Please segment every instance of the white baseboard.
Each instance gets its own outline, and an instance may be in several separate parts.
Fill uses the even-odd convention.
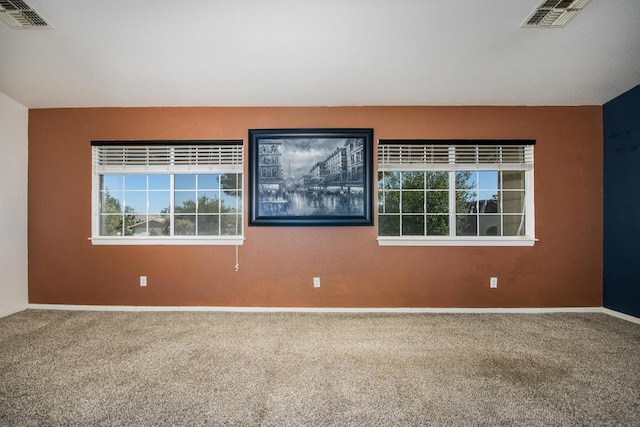
[[[29,304],[27,309],[58,310],[94,311],[165,312],[175,311],[196,312],[254,312],[258,313],[281,312],[322,313],[467,313],[471,314],[490,313],[517,313],[526,314],[549,313],[599,313],[603,311],[602,307],[568,307],[544,308],[423,308],[400,307],[396,308],[358,308],[336,307],[318,308],[296,307],[237,307],[215,306],[131,306],[87,305],[39,304]]]
[[[158,312],[234,312],[261,313],[284,312],[315,313],[455,313],[479,314],[486,313],[501,313],[530,314],[553,313],[603,313],[634,323],[640,324],[640,318],[602,307],[565,307],[543,308],[416,308],[405,307],[391,308],[342,308],[338,307],[318,308],[294,307],[238,307],[216,306],[133,306],[111,305],[77,305],[55,304],[35,304],[29,303],[24,309],[45,310],[92,311]],[[23,310],[21,309],[11,312],[0,312],[0,318],[11,315]]]
[[[613,310],[606,308],[602,308],[602,312],[609,315],[631,322],[635,323],[640,324],[640,318],[636,317],[623,313]]]
[[[28,305],[26,305],[16,308],[10,310],[0,311],[0,318],[12,315],[13,314],[23,311],[28,308],[29,308]]]

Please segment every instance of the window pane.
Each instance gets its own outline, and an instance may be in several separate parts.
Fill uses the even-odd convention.
[[[228,236],[233,235],[240,234],[241,228],[242,227],[239,215],[234,214],[228,215],[220,215],[221,227],[221,235],[225,235]]]
[[[503,213],[523,213],[524,209],[524,191],[502,191],[503,201]]]
[[[503,171],[502,174],[503,189],[512,189],[525,190],[525,172],[521,171]]]
[[[402,189],[424,189],[424,172],[403,172],[402,175]]]
[[[434,236],[449,236],[449,215],[428,215],[427,218],[427,235]]]
[[[219,188],[218,179],[218,174],[199,174],[198,177],[198,190],[211,190]]]
[[[147,175],[139,174],[129,174],[124,176],[124,190],[146,190],[147,186]]]
[[[400,191],[387,191],[383,193],[384,201],[384,213],[400,213]]]
[[[101,176],[101,180],[100,187],[103,190],[123,190],[123,174],[112,175],[114,174],[106,174]]]
[[[478,196],[476,191],[456,191],[456,212],[460,214],[469,213],[478,213]]]
[[[498,180],[498,171],[482,171],[478,173],[478,183],[479,189],[499,189]]]
[[[125,208],[125,212],[140,213],[147,213],[147,195],[146,191],[124,191]]]
[[[219,204],[218,199],[219,195],[217,191],[210,191],[202,192],[198,191],[198,213],[219,213]]]
[[[429,191],[426,196],[427,198],[427,207],[426,211],[429,213],[448,213],[449,209],[449,193],[444,191]]]
[[[473,189],[477,189],[477,172],[471,171],[457,171],[455,177],[455,186],[457,190]]]
[[[123,218],[122,215],[100,215],[100,225],[99,236],[119,236],[123,235],[123,230],[122,226],[123,222]]]
[[[484,215],[480,214],[479,217],[479,236],[497,236],[501,235],[500,226],[500,215]]]
[[[139,235],[143,236],[147,235],[147,226],[146,215],[124,215],[124,229],[125,235]]]
[[[150,174],[152,175],[148,175],[148,184],[150,190],[170,190],[170,176],[168,175]]]
[[[225,191],[221,193],[221,206],[220,208],[221,212],[236,212],[236,208],[239,212],[242,208],[242,201],[237,191]]]
[[[136,219],[127,227],[128,235],[139,236],[148,236],[148,230],[147,228],[149,224],[143,217],[136,217]]]
[[[378,189],[381,190],[384,188],[384,173],[382,172],[378,172]]]
[[[170,221],[168,216],[159,216],[152,218],[150,217],[148,226],[149,230],[149,236],[166,236],[170,235],[169,230]]]
[[[424,191],[402,191],[402,209],[403,213],[424,213]]]
[[[174,209],[176,213],[196,213],[196,205],[195,201],[196,199],[196,195],[195,191],[176,191],[174,197],[174,201],[175,205]]]
[[[402,215],[402,234],[406,236],[409,235],[418,235],[422,236],[425,235],[425,220],[424,215]]]
[[[170,209],[170,191],[151,191],[148,193],[149,203],[149,213],[153,213],[157,214],[162,213],[168,213]]]
[[[220,174],[221,189],[242,189],[242,183],[241,174]]]
[[[379,236],[400,236],[400,215],[384,215],[379,217]]]
[[[426,172],[426,188],[429,189],[448,190],[449,184],[449,172]]]
[[[503,215],[503,234],[506,236],[520,236],[524,235],[525,215]]]
[[[198,235],[219,235],[219,215],[198,215]]]
[[[400,172],[384,172],[384,175],[382,179],[383,183],[383,188],[388,189],[399,189],[400,187]]]
[[[498,213],[499,211],[498,201],[497,193],[493,191],[479,191],[478,210],[479,213]]]
[[[174,225],[175,229],[174,234],[177,235],[195,235],[196,223],[196,219],[195,215],[175,215]]]
[[[478,215],[470,214],[472,215],[456,215],[456,236],[477,236],[477,227]]]
[[[103,192],[102,196],[100,212],[103,213],[122,213],[124,204],[123,201],[123,193],[119,191],[115,191],[111,192]]]
[[[196,188],[196,174],[188,174],[186,175],[180,174],[175,175],[174,184],[176,190],[190,190]]]

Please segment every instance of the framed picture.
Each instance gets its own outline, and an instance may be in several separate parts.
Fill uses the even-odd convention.
[[[249,225],[282,226],[302,226],[323,225],[338,226],[373,225],[372,202],[372,173],[373,129],[260,129],[249,131]]]

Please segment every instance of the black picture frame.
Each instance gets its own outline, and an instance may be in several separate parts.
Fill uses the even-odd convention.
[[[373,166],[373,129],[250,129],[249,134],[249,226],[373,226],[372,170]]]

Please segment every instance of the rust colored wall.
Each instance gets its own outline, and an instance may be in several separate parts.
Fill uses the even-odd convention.
[[[173,305],[308,307],[545,307],[602,306],[602,109],[598,106],[579,107],[373,107],[279,108],[119,108],[30,110],[29,127],[29,302],[34,303],[121,305]],[[536,139],[535,160],[536,235],[540,240],[532,247],[378,247],[375,227],[245,227],[245,244],[239,248],[240,272],[234,272],[235,248],[226,246],[93,246],[88,239],[91,232],[91,140],[128,139],[244,139],[249,128],[291,128],[296,127],[374,127],[374,138],[457,138]],[[138,286],[138,276],[147,275],[150,284],[145,289]],[[489,289],[489,276],[499,277],[499,289]],[[312,288],[313,276],[321,276],[322,288]]]

